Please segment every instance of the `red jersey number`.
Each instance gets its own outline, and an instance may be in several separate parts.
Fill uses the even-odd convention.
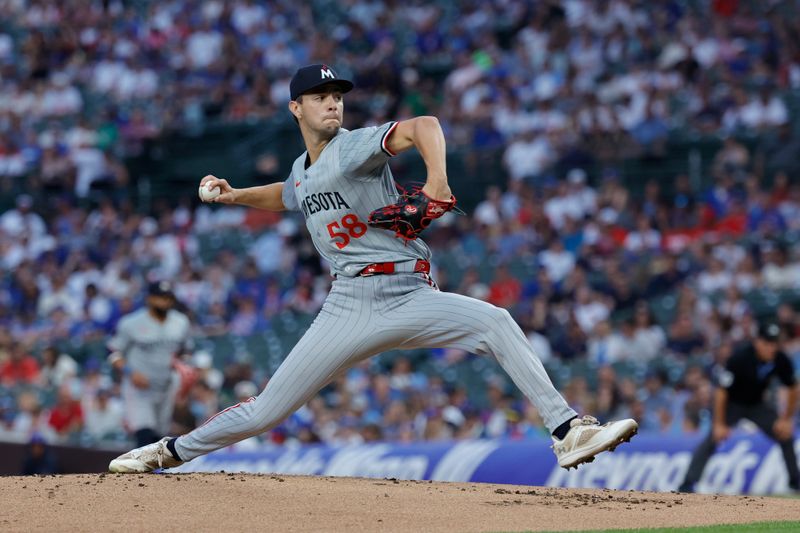
[[[352,238],[359,238],[365,234],[367,230],[367,225],[360,221],[355,214],[347,214],[339,221],[333,221],[326,226],[330,235],[336,246],[340,249],[345,248],[350,242]],[[336,231],[343,229],[347,231]]]

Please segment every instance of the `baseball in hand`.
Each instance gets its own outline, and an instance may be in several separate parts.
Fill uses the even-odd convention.
[[[209,182],[199,187],[199,197],[203,202],[207,202],[211,201],[217,197],[221,194],[221,190],[219,186],[214,186],[214,188],[208,188],[211,186],[211,182]]]

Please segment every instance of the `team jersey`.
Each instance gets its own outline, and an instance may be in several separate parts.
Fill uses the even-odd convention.
[[[314,244],[320,254],[330,265],[331,274],[337,276],[354,277],[365,267],[373,263],[390,262],[400,263],[395,270],[399,272],[411,272],[417,259],[429,260],[431,253],[427,245],[420,239],[406,241],[395,236],[394,232],[367,226],[368,216],[374,209],[397,202],[398,194],[388,162],[393,155],[385,144],[397,123],[390,122],[380,126],[351,130],[342,129],[328,142],[315,163],[306,168],[307,151],[297,158],[283,187],[282,200],[287,210],[301,211]]]
[[[170,310],[164,322],[160,322],[151,316],[145,307],[120,318],[116,333],[109,343],[109,349],[123,353],[130,370],[142,373],[149,379],[151,389],[167,388],[170,381],[173,356],[191,348],[190,329],[189,319],[177,310]]]

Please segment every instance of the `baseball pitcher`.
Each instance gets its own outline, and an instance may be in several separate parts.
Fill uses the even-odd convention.
[[[221,192],[213,201],[275,211],[294,210],[302,212],[317,251],[329,262],[335,282],[318,316],[258,396],[224,410],[188,434],[132,450],[109,463],[112,472],[145,472],[177,465],[272,428],[305,403],[336,376],[366,358],[391,349],[449,347],[494,356],[539,411],[552,435],[558,463],[566,469],[593,460],[595,455],[632,438],[639,425],[631,419],[601,425],[591,416],[578,417],[556,390],[522,331],[506,310],[466,296],[439,291],[429,274],[431,251],[418,236],[431,222],[453,208],[456,201],[448,185],[445,163],[445,140],[437,118],[427,116],[350,131],[343,129],[343,95],[354,87],[350,81],[339,78],[331,67],[318,64],[300,68],[290,82],[289,110],[298,124],[307,150],[295,160],[287,181],[243,189],[235,189],[224,179],[206,175],[200,185]],[[415,147],[427,166],[427,180],[422,188],[399,195],[388,162],[392,156]]]
[[[149,285],[146,306],[121,318],[114,336],[109,343],[112,363],[124,363],[125,375],[122,384],[126,424],[140,447],[157,441],[159,436],[169,431],[173,412],[175,396],[179,383],[177,375],[172,369],[173,357],[190,349],[190,320],[182,313],[172,308],[174,299],[169,282],[163,281]]]

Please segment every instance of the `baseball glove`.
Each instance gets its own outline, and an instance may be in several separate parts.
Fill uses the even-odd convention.
[[[438,218],[455,208],[458,213],[455,196],[451,196],[450,201],[437,201],[428,196],[418,188],[401,195],[398,202],[372,211],[368,219],[368,224],[373,227],[394,231],[397,236],[407,241],[416,239],[422,231],[426,229],[434,219]]]

